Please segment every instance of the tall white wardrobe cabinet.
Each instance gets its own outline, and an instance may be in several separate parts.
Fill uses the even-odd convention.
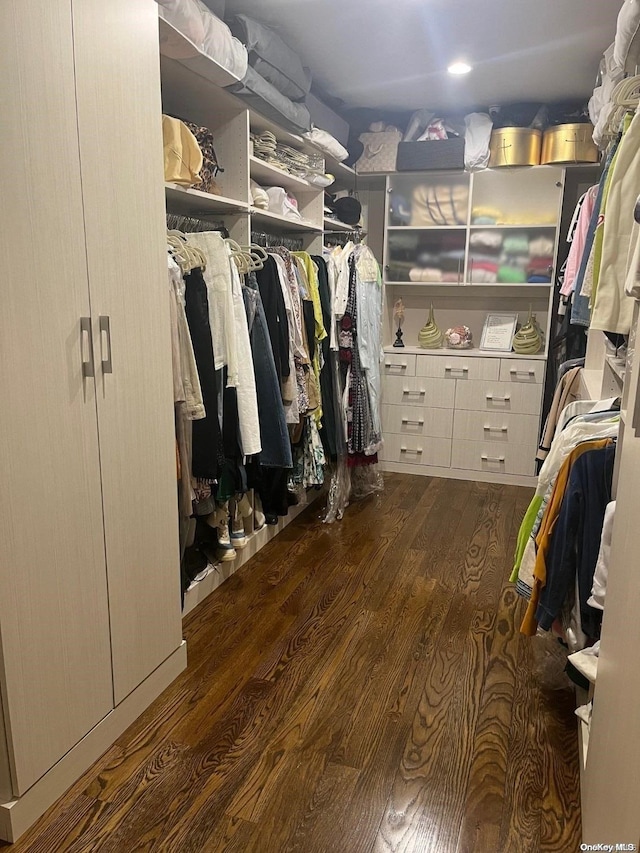
[[[7,0],[1,3],[0,218],[3,241],[0,330],[0,838],[13,841],[91,764],[185,666],[186,654],[181,633],[175,461],[166,260],[157,10],[154,0]]]

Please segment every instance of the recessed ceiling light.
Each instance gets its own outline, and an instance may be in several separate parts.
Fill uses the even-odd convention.
[[[463,61],[456,61],[448,66],[448,72],[453,75],[463,75],[469,73],[472,69],[471,65]]]

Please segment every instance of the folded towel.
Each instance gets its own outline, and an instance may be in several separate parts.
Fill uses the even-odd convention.
[[[528,249],[531,257],[549,256],[553,256],[554,248],[554,240],[544,235],[542,235],[530,241]]]
[[[530,254],[530,247],[528,237],[524,234],[512,234],[505,237],[503,244],[503,251],[508,254]]]
[[[532,274],[527,279],[527,283],[538,284],[550,283],[551,279],[550,275],[540,275]]]
[[[504,265],[498,269],[498,281],[501,283],[525,283],[527,277],[524,269],[523,268]]]
[[[479,270],[483,270],[488,271],[493,273],[497,273],[499,268],[498,263],[494,260],[479,260],[474,257],[471,267],[472,271]]]
[[[480,248],[489,252],[493,251],[497,253],[502,245],[503,239],[503,235],[501,231],[497,230],[487,230],[483,231],[472,232],[470,239],[470,245],[475,248]]]
[[[498,273],[483,269],[476,269],[474,268],[471,273],[471,283],[484,283],[491,284],[496,283],[497,279],[497,274]]]
[[[423,268],[419,267],[413,267],[409,273],[409,280],[413,282],[442,282],[442,271],[437,268],[431,268],[427,267]]]

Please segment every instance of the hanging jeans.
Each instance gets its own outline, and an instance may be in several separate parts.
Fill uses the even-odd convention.
[[[290,443],[280,385],[273,356],[267,323],[259,291],[254,276],[249,276],[243,290],[243,294],[247,316],[255,378],[260,425],[261,451],[258,458],[261,466],[279,468],[291,468],[293,463]]]
[[[195,268],[186,277],[185,310],[200,382],[206,415],[203,419],[193,421],[192,436],[192,472],[195,477],[207,480],[217,480],[224,461],[218,407],[218,396],[212,339],[210,326],[206,285],[200,268]]]

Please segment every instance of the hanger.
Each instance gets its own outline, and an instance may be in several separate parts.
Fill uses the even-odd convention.
[[[197,247],[188,243],[186,235],[175,229],[171,229],[167,231],[167,244],[172,249],[172,253],[182,268],[189,267],[184,271],[188,272],[195,268],[200,267],[204,271],[207,265],[206,255]]]

